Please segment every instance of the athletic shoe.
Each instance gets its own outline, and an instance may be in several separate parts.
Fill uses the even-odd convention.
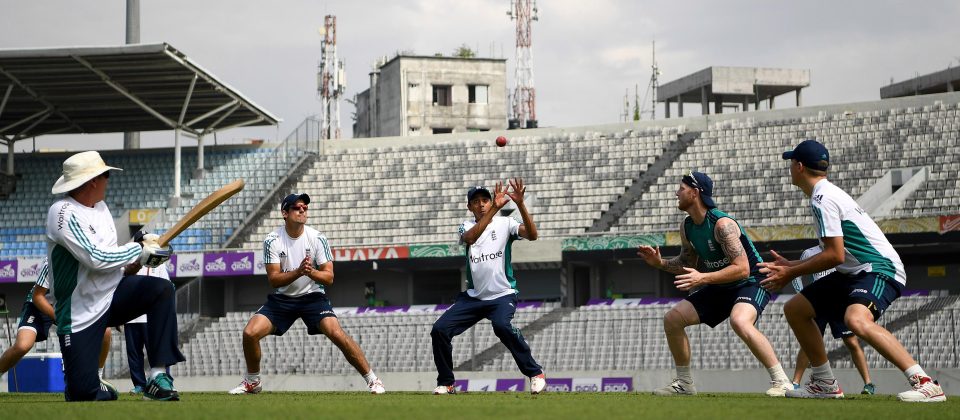
[[[372,394],[385,394],[385,389],[383,385],[381,380],[378,378],[368,384],[368,388]]]
[[[138,385],[136,386],[134,386],[134,387],[130,392],[131,395],[139,395],[143,393],[143,387],[142,387]]]
[[[810,381],[800,388],[795,390],[788,390],[784,393],[787,398],[813,398],[836,399],[843,398],[844,395],[836,379],[823,379],[811,377]]]
[[[227,392],[232,395],[255,394],[260,393],[262,389],[261,385],[261,381],[249,382],[245,379],[243,379],[239,386]]]
[[[868,383],[866,384],[865,384],[862,391],[861,390],[861,394],[868,395],[872,395],[876,393],[876,389],[874,384],[872,383]]]
[[[173,381],[171,377],[165,373],[160,373],[147,383],[143,396],[143,400],[168,401],[179,401],[179,395],[177,391],[173,386]]]
[[[901,401],[910,402],[944,402],[946,398],[940,385],[929,377],[917,375],[913,375],[909,380],[914,389],[899,393],[897,398]]]
[[[784,397],[786,392],[786,391],[795,389],[793,383],[788,381],[786,382],[770,381],[772,387],[766,391],[766,395],[772,397]]]
[[[439,385],[434,389],[433,394],[435,395],[452,394],[456,394],[457,392],[454,386],[447,386]]]
[[[545,376],[542,372],[541,374],[531,377],[530,378],[530,388],[531,394],[539,394],[544,390],[546,385],[545,380]]]
[[[661,396],[697,395],[697,392],[693,384],[677,377],[668,385],[661,388],[655,389],[653,394]]]
[[[796,390],[799,389],[800,389],[800,384],[795,382],[793,382],[792,385],[792,389]]]
[[[117,400],[119,397],[119,393],[116,388],[109,382],[101,378],[99,380],[101,390],[109,393],[111,397],[111,400]]]

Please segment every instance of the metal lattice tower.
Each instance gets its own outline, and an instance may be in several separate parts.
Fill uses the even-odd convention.
[[[319,31],[323,37],[321,44],[321,61],[318,67],[318,91],[321,101],[320,125],[321,139],[341,138],[340,115],[340,102],[345,90],[345,80],[342,61],[337,58],[336,45],[336,16],[327,14],[324,19],[324,27]]]
[[[516,54],[515,87],[513,95],[513,104],[511,125],[515,128],[533,128],[537,126],[536,107],[536,98],[532,65],[532,22],[538,20],[535,0],[512,0],[510,9],[507,13],[511,20],[516,20]]]

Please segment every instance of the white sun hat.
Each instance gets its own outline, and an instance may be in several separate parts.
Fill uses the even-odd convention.
[[[64,161],[63,164],[62,176],[58,179],[52,189],[52,194],[58,194],[71,191],[79,187],[88,181],[107,171],[112,170],[122,171],[121,168],[107,166],[97,151],[88,151],[75,154]]]

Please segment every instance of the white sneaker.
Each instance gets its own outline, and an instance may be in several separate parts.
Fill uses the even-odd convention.
[[[542,372],[541,374],[531,377],[530,378],[530,388],[531,394],[538,394],[542,392],[545,388],[546,384],[545,380],[545,376]]]
[[[383,385],[381,380],[378,378],[368,384],[368,388],[372,394],[385,394],[385,389]]]
[[[239,386],[227,392],[232,395],[255,394],[260,393],[262,389],[261,385],[261,381],[249,382],[245,379],[239,384]]]
[[[944,402],[946,398],[940,385],[929,377],[923,377],[919,375],[914,375],[909,380],[913,389],[898,394],[898,400],[906,402]]]
[[[811,377],[810,381],[797,389],[788,389],[785,393],[785,397],[790,398],[804,398],[843,399],[844,395],[836,379],[823,379]]]
[[[679,378],[675,378],[670,384],[664,387],[653,390],[654,395],[665,396],[694,395],[698,394],[693,384]]]
[[[453,394],[457,394],[456,390],[454,386],[446,386],[440,385],[435,388],[433,392],[434,395]]]
[[[784,397],[786,392],[786,391],[794,389],[793,383],[789,381],[781,382],[775,381],[771,381],[772,387],[766,391],[766,395],[772,397]]]

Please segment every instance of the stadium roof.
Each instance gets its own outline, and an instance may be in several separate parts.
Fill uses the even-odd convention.
[[[710,102],[717,104],[716,109],[721,112],[723,103],[746,104],[751,102],[756,104],[763,100],[770,100],[775,97],[790,92],[798,92],[798,103],[800,89],[810,86],[810,70],[800,69],[734,67],[712,66],[661,85],[657,92],[657,101],[668,103],[701,103],[705,114]],[[681,107],[680,116],[683,116]],[[669,110],[666,115],[669,119]]]
[[[943,70],[919,76],[896,83],[881,87],[880,92],[881,99],[910,96],[925,94],[952,92],[960,90],[960,67],[952,67]]]
[[[279,119],[191,60],[184,54],[168,44],[28,49],[0,49],[0,137],[9,141],[50,134],[102,133],[167,130],[180,129],[197,136],[235,127],[263,125],[275,125]]]

